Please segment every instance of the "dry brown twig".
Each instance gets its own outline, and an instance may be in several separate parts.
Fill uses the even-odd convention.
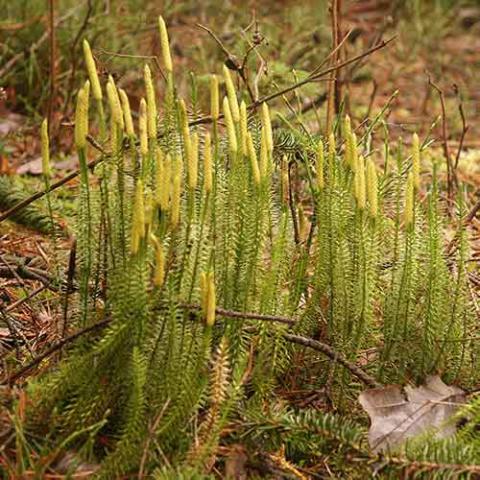
[[[218,37],[212,30],[205,26],[201,24],[197,23],[196,25],[200,28],[206,31],[216,42],[226,57],[225,65],[230,69],[236,71],[239,75],[243,82],[247,90],[249,95],[252,102],[255,102],[255,97],[251,88],[249,84],[248,79],[246,73],[246,59],[250,52],[250,50],[248,50],[243,62],[241,64],[236,56],[231,53],[224,45]]]
[[[116,52],[114,52],[100,48],[95,49],[95,51],[103,55],[107,55],[113,57],[127,59],[153,60],[156,68],[162,77],[164,81],[167,81],[167,78],[161,66],[158,56],[154,55],[141,55],[127,54]]]
[[[145,464],[147,459],[149,447],[152,440],[155,437],[155,433],[157,430],[161,420],[163,417],[171,401],[170,398],[168,398],[157,416],[154,420],[149,429],[148,434],[143,451],[139,468],[138,479],[140,480],[144,478],[144,472]]]
[[[73,91],[76,72],[80,55],[78,55],[76,51],[78,43],[87,27],[91,16],[93,13],[93,7],[92,0],[87,0],[87,10],[85,14],[84,19],[70,47],[70,54],[71,68],[67,91],[63,109],[64,116],[67,111]]]
[[[17,308],[33,298],[40,293],[46,289],[48,289],[46,285],[42,284],[41,286],[31,292],[25,297],[23,297],[16,301],[8,305],[5,309],[5,313],[7,313],[11,312]]]
[[[57,60],[57,53],[56,30],[55,20],[56,14],[56,0],[48,0],[48,23],[49,45],[49,73],[50,89],[47,107],[48,128],[52,129],[52,118],[56,94]]]
[[[88,333],[103,329],[110,323],[109,319],[99,322],[64,338],[49,348],[41,354],[37,356],[30,362],[3,380],[0,384],[12,386],[17,380],[23,376],[33,368],[42,362],[46,358],[47,358],[68,344]]]
[[[463,107],[463,103],[461,97],[458,87],[455,83],[453,86],[454,92],[457,97],[458,101],[458,108],[460,116],[462,123],[462,130],[460,140],[458,146],[456,157],[455,156],[454,170],[456,173],[460,157],[463,147],[466,135],[470,127],[467,124],[465,114]]]
[[[58,291],[58,288],[52,285],[52,279],[47,273],[35,268],[31,268],[23,265],[19,265],[13,266],[9,264],[4,264],[4,267],[0,266],[0,278],[14,278],[22,282],[24,279],[40,281],[44,286],[50,290],[54,291]],[[23,287],[25,291],[25,295],[28,296],[28,291]]]
[[[244,57],[242,64],[242,69],[245,69],[248,58],[251,52],[254,52],[258,58],[260,63],[259,64],[253,82],[253,94],[254,96],[253,101],[257,101],[259,97],[259,82],[261,78],[262,74],[266,73],[267,69],[267,63],[259,51],[257,47],[264,41],[264,37],[258,33],[258,26],[256,26],[256,30],[254,34],[255,41],[253,44],[245,34],[253,23],[257,24],[255,18],[251,23],[246,29],[242,30],[242,34],[249,47]]]
[[[339,363],[369,387],[376,388],[382,386],[376,380],[356,365],[350,362],[328,345],[319,341],[309,338],[285,332],[283,335],[286,340],[293,343],[307,347],[322,353],[335,362]],[[88,333],[103,329],[109,325],[112,320],[106,319],[64,338],[41,354],[36,357],[26,365],[6,378],[1,384],[12,385],[23,376],[43,360],[73,341]],[[286,317],[258,314],[250,312],[240,312],[221,308],[217,308],[216,313],[218,316],[241,320],[250,319],[283,323],[291,326],[296,322],[294,319]],[[200,311],[202,307],[200,305],[188,304],[178,305],[188,310]]]
[[[453,167],[452,164],[448,140],[448,131],[446,110],[444,92],[436,83],[432,81],[431,76],[427,73],[428,81],[430,86],[438,93],[441,105],[442,131],[442,141],[443,151],[447,167],[447,184],[448,198],[451,202],[453,194],[453,184],[458,187],[458,182],[456,172]]]

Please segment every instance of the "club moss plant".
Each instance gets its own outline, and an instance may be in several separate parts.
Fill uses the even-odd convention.
[[[308,462],[313,455],[311,441],[324,453],[342,454],[350,449],[368,457],[368,450],[361,443],[363,428],[347,420],[349,400],[360,388],[335,362],[323,362],[319,371],[317,356],[305,354],[305,368],[317,371],[313,388],[329,387],[341,416],[292,409],[278,402],[277,394],[290,375],[301,349],[288,343],[286,332],[317,337],[355,364],[365,350],[374,350],[375,357],[362,367],[382,383],[420,381],[431,373],[441,373],[446,380],[472,384],[477,378],[477,347],[468,339],[476,329],[467,284],[467,245],[461,219],[464,214],[463,197],[458,198],[457,249],[446,254],[436,166],[421,163],[421,150],[426,148],[414,134],[411,153],[397,147],[396,161],[379,158],[371,143],[371,128],[364,136],[345,116],[327,138],[308,132],[273,131],[269,104],[248,108],[243,92],[236,91],[231,72],[224,65],[222,73],[226,89],[220,117],[220,78],[212,74],[209,93],[211,102],[210,125],[190,121],[188,104],[177,95],[165,21],[158,19],[166,81],[163,85],[146,64],[144,68],[145,91],[134,127],[127,92],[118,89],[111,77],[105,86],[108,110],[87,40],[84,49],[89,80],[78,90],[75,120],[75,141],[81,169],[77,227],[78,251],[77,274],[79,283],[77,325],[80,329],[108,319],[108,327],[78,341],[57,364],[31,383],[24,435],[33,435],[47,449],[68,448],[97,465],[96,478],[115,478],[141,471],[157,478],[204,478],[213,468],[221,442],[250,442],[269,452],[286,443],[291,461]],[[109,150],[95,170],[88,170],[89,134],[99,136]],[[294,325],[223,315],[220,310],[289,316]],[[478,444],[478,433],[472,428],[458,438],[459,445],[473,438]],[[432,183],[422,190],[422,169],[432,171]],[[428,445],[433,458],[444,446]],[[90,84],[96,108],[88,108]],[[161,105],[155,91],[165,90]],[[39,476],[48,467],[35,464]],[[404,464],[392,462],[393,473]],[[390,166],[380,170],[380,160]],[[43,127],[43,144],[48,145]]]

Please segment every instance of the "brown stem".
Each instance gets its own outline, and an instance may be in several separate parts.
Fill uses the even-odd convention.
[[[52,280],[48,275],[43,272],[40,273],[37,269],[34,269],[21,265],[13,267],[10,265],[4,267],[0,266],[0,278],[9,278],[24,279],[40,281],[47,288],[53,291],[57,291],[58,289],[52,285],[51,286]]]
[[[334,350],[328,345],[313,339],[297,335],[285,333],[284,338],[291,342],[311,348],[324,354],[332,360],[340,364],[350,371],[355,376],[368,386],[374,388],[380,388],[382,385],[356,365],[348,361],[341,355]]]
[[[335,50],[342,41],[342,0],[335,0],[335,24],[334,22],[335,33],[334,40],[335,38]],[[340,106],[342,99],[342,81],[340,78],[341,73],[339,71],[335,71],[334,78],[334,89],[335,93],[334,98],[335,113],[338,114],[340,110]],[[335,56],[336,56],[336,62],[340,61],[342,50],[338,49],[338,51]]]
[[[30,362],[6,378],[1,384],[6,385],[13,385],[17,380],[34,367],[43,361],[43,360],[73,341],[88,333],[105,328],[110,323],[110,319],[106,319],[64,338],[36,357]]]
[[[468,132],[469,128],[466,121],[465,113],[463,108],[463,104],[457,85],[454,85],[454,90],[459,102],[458,105],[459,113],[461,118],[462,124],[462,130],[460,139],[454,165],[454,171],[456,172],[457,170],[460,156],[463,146],[466,134]]]
[[[232,67],[233,70],[237,71],[241,78],[247,90],[251,100],[253,103],[255,101],[255,97],[253,92],[249,84],[245,69],[246,60],[249,54],[255,47],[255,46],[248,50],[246,54],[242,63],[240,63],[237,59],[224,45],[218,37],[212,30],[205,26],[201,24],[197,23],[198,27],[206,31],[216,42],[226,57],[226,63],[229,68]]]
[[[43,291],[47,288],[47,286],[42,284],[41,286],[31,292],[25,297],[21,298],[18,300],[12,303],[5,308],[5,313],[8,313],[14,310],[26,302],[30,300]]]
[[[48,20],[49,40],[50,66],[50,92],[47,111],[48,124],[51,130],[55,130],[52,127],[52,116],[54,108],[56,93],[56,53],[57,49],[56,42],[55,13],[55,0],[48,0]]]
[[[74,87],[76,72],[78,64],[78,59],[82,57],[77,53],[77,46],[82,36],[88,25],[89,20],[93,12],[92,0],[87,0],[87,11],[81,26],[80,27],[70,48],[71,68],[70,76],[69,80],[69,84],[64,104],[63,113],[65,115],[67,111],[70,101]]]
[[[350,362],[328,345],[310,338],[284,332],[283,337],[289,342],[308,347],[320,352],[327,356],[333,361],[338,362],[369,387],[378,388],[382,385],[356,365]],[[12,385],[27,372],[37,365],[43,360],[60,349],[67,344],[88,333],[105,328],[111,321],[109,318],[104,320],[64,338],[60,341],[35,358],[29,363],[3,381],[2,384]],[[263,321],[269,321],[278,322],[290,325],[295,324],[295,320],[291,318],[271,315],[266,315],[247,312],[242,312],[217,308],[216,313],[220,316],[238,319],[255,319]],[[201,310],[201,305],[183,304],[180,307],[191,310]]]
[[[332,51],[336,52],[331,59],[331,65],[333,68],[329,76],[327,92],[326,130],[325,132],[326,138],[331,133],[335,111],[336,99],[335,101],[337,86],[336,88],[338,69],[337,71],[338,55],[338,16],[337,18],[338,10],[338,0],[332,0],[330,8],[331,18],[332,46]]]
[[[470,223],[476,216],[476,215],[480,209],[480,199],[473,207],[468,214],[465,219],[464,222],[466,224]]]
[[[163,418],[164,414],[170,403],[170,398],[168,398],[161,410],[155,419],[153,423],[149,429],[147,438],[145,444],[139,468],[138,479],[140,480],[144,478],[144,469],[148,454],[150,444],[155,435],[161,420]]]
[[[439,86],[434,83],[428,75],[428,80],[430,85],[436,90],[439,95],[440,100],[441,104],[442,132],[442,141],[444,156],[446,161],[447,167],[447,182],[448,198],[451,202],[453,193],[453,183],[458,184],[456,174],[451,162],[451,157],[449,149],[448,140],[448,131],[446,111],[444,93]]]

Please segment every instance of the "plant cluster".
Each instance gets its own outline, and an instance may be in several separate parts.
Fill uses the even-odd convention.
[[[328,451],[339,468],[343,454],[363,458],[363,475],[375,459],[377,471],[388,475],[402,469],[441,473],[464,472],[444,465],[478,461],[477,401],[468,406],[470,420],[454,440],[416,445],[397,456],[383,458],[368,451],[363,428],[347,418],[347,403],[360,386],[334,362],[318,362],[319,357],[289,342],[289,334],[319,338],[353,364],[368,350],[375,353],[363,368],[380,383],[420,381],[430,373],[441,373],[446,380],[467,384],[477,381],[477,347],[471,339],[476,328],[468,296],[466,235],[461,223],[465,208],[462,195],[457,196],[458,219],[455,237],[448,249],[444,244],[443,217],[435,163],[430,169],[421,158],[428,144],[414,135],[411,150],[390,150],[382,111],[363,131],[353,127],[348,116],[340,118],[327,139],[311,134],[308,129],[273,132],[269,105],[247,106],[227,67],[210,81],[210,116],[200,122],[197,116],[198,89],[193,81],[189,104],[177,95],[166,27],[161,17],[159,23],[165,81],[162,109],[158,108],[157,84],[147,64],[144,69],[145,94],[135,123],[126,91],[118,89],[112,76],[103,89],[87,40],[83,44],[89,79],[76,95],[75,140],[81,172],[77,228],[78,328],[87,328],[106,321],[108,326],[95,335],[84,336],[52,370],[29,385],[27,411],[16,425],[18,455],[25,459],[12,468],[18,476],[31,467],[41,477],[67,448],[97,465],[96,478],[118,478],[133,471],[159,478],[205,478],[216,464],[220,446],[241,442],[265,453],[280,470],[295,476]],[[341,416],[298,409],[279,400],[279,391],[288,381],[296,357],[304,352],[306,368],[318,375],[311,388],[329,387]],[[96,135],[110,150],[92,171],[87,164],[91,124],[99,125]],[[371,137],[383,126],[386,134],[382,170]],[[50,153],[44,148],[44,174],[48,183]],[[47,461],[35,463],[33,453],[48,450]],[[424,167],[433,173],[430,185],[424,189]],[[250,317],[242,311],[266,315],[274,321]],[[274,320],[279,314],[296,320],[290,324]]]

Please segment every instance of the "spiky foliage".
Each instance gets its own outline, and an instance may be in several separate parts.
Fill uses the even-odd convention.
[[[474,478],[480,473],[479,456],[478,449],[459,435],[455,437],[441,440],[423,437],[408,443],[402,449],[384,454],[373,453],[369,450],[364,429],[359,424],[336,415],[328,414],[309,409],[299,412],[277,406],[269,416],[247,417],[244,421],[245,432],[241,432],[244,441],[251,445],[253,449],[266,451],[277,450],[283,445],[287,457],[298,464],[302,462],[316,463],[326,449],[329,453],[329,476],[334,470],[340,477],[357,478],[369,478],[373,476],[384,479],[390,479],[413,475],[417,478],[433,479]],[[356,462],[344,463],[345,456],[355,458]],[[369,464],[374,466],[371,470]]]
[[[363,349],[376,349],[378,361],[364,366],[382,380],[420,379],[439,368],[454,378],[477,378],[469,360],[475,353],[467,338],[473,324],[465,291],[466,241],[459,221],[459,248],[455,258],[445,261],[437,179],[433,178],[426,208],[420,201],[401,148],[396,167],[378,174],[371,145],[372,126],[359,142],[348,119],[343,130],[345,149],[332,132],[327,140],[300,130],[272,133],[269,108],[264,103],[259,116],[247,114],[245,103],[239,103],[230,71],[223,69],[227,92],[223,105],[226,129],[218,125],[218,85],[214,76],[211,85],[213,133],[189,122],[198,92],[193,81],[191,109],[176,94],[171,65],[167,65],[167,95],[158,121],[154,74],[145,67],[146,99],[140,102],[138,146],[135,141],[126,95],[109,79],[107,90],[110,103],[110,153],[93,173],[86,168],[88,112],[88,84],[79,91],[76,141],[82,166],[77,229],[79,249],[79,325],[93,324],[100,318],[110,320],[106,330],[77,344],[55,370],[33,385],[29,430],[49,432],[48,441],[55,438],[70,449],[92,444],[90,429],[101,424],[90,452],[100,464],[99,477],[116,478],[140,468],[161,478],[203,478],[215,463],[223,431],[230,421],[254,418],[277,418],[273,394],[292,372],[291,359],[300,353],[284,339],[285,325],[215,315],[215,307],[297,317],[293,331],[319,336],[354,363]],[[283,412],[275,426],[293,434],[287,454],[305,455],[312,450],[307,432],[313,432],[321,452],[333,447],[364,452],[360,430],[349,421],[329,416]],[[315,382],[341,385],[339,392],[353,393],[350,378],[325,367]],[[160,23],[164,61],[169,63],[168,38],[162,19]],[[97,91],[97,115],[103,123],[103,108]],[[286,469],[295,470],[284,456],[275,456]]]
[[[230,373],[228,358],[228,350],[226,342],[222,341],[212,359],[211,373],[210,378],[210,386],[209,405],[206,412],[205,417],[199,428],[198,436],[188,455],[188,463],[195,465],[202,464],[211,468],[216,446],[218,442],[222,425],[225,421],[225,411],[222,415],[222,408],[227,399]]]

